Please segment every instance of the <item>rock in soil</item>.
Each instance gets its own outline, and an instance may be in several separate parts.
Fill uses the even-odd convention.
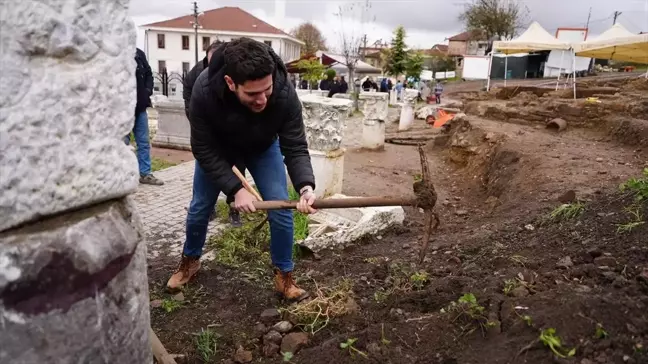
[[[278,332],[273,330],[269,332],[263,336],[263,342],[264,344],[271,343],[278,344],[282,342],[282,335]]]
[[[564,193],[558,198],[558,201],[565,204],[574,202],[575,200],[576,202],[576,192],[573,190],[569,190]]]
[[[529,292],[527,288],[523,286],[518,286],[511,291],[511,295],[514,297],[519,298],[525,297],[529,295]]]
[[[367,345],[367,351],[371,356],[375,357],[381,355],[381,348],[379,344],[375,342],[372,342]]]
[[[254,330],[255,337],[260,337],[264,335],[268,330],[266,326],[262,323],[259,323],[255,325]]]
[[[303,347],[308,344],[309,338],[307,333],[301,332],[295,332],[289,334],[284,337],[281,343],[281,352],[287,352],[296,353]]]
[[[615,267],[617,263],[615,258],[614,257],[606,256],[600,256],[594,259],[594,264],[597,266],[602,266]]]
[[[173,296],[172,295],[173,300],[180,302],[182,302],[186,299],[185,298],[182,292],[181,292],[177,294]]]
[[[233,360],[237,363],[248,363],[252,361],[253,360],[252,353],[251,351],[244,350],[242,346],[239,346],[233,357]]]
[[[556,267],[561,268],[569,268],[573,266],[574,265],[570,257],[568,256],[561,258],[556,264]]]
[[[158,299],[150,302],[150,307],[153,308],[157,308],[161,307],[163,301],[159,299]]]
[[[293,325],[288,321],[283,321],[276,323],[271,329],[280,333],[286,333],[290,331],[293,327]]]
[[[269,308],[271,309],[267,309],[262,312],[260,317],[261,321],[267,324],[268,323],[275,322],[279,319],[281,318],[281,313],[275,308]]]
[[[263,351],[263,355],[266,357],[271,357],[275,355],[279,352],[280,348],[279,345],[269,342],[271,343],[264,344],[262,351]]]

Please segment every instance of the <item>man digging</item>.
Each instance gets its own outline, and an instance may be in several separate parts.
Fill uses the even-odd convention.
[[[167,283],[168,290],[179,290],[200,270],[200,258],[206,237],[209,218],[220,192],[234,197],[234,205],[238,211],[250,213],[256,211],[253,203],[257,199],[246,190],[232,170],[233,165],[242,164],[248,168],[264,200],[288,200],[284,162],[294,187],[301,194],[297,208],[300,212],[308,214],[315,212],[313,208],[315,183],[307,144],[300,101],[287,76],[285,65],[269,46],[248,38],[240,38],[219,47],[214,51],[207,70],[201,73],[194,86],[189,107],[192,151],[196,159],[192,198],[187,217],[186,239],[180,264]],[[275,268],[274,288],[288,300],[300,300],[308,296],[307,292],[296,286],[292,273],[294,265],[292,258],[293,238],[293,216],[290,210],[268,211],[271,238],[270,245],[271,260]]]

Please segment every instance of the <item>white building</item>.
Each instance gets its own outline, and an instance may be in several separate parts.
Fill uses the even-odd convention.
[[[300,57],[301,47],[304,43],[279,29],[259,19],[237,7],[223,7],[203,12],[199,17],[198,44],[199,49],[198,56],[200,62],[204,58],[206,48],[213,42],[217,40],[226,42],[241,37],[248,37],[265,43],[271,46],[285,63]],[[145,33],[144,51],[154,72],[159,72],[163,69],[180,74],[187,72],[195,65],[195,38],[193,24],[194,18],[192,14],[180,17],[141,26]]]

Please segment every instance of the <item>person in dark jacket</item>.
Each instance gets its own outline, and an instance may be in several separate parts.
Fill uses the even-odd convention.
[[[191,98],[192,90],[196,80],[202,71],[207,68],[212,55],[223,42],[217,40],[211,44],[206,51],[206,56],[201,62],[197,63],[183,79],[183,96],[185,107],[185,112],[188,119],[189,117],[189,107]],[[229,219],[232,226],[237,227],[243,226],[240,218],[240,214],[236,209],[229,207]],[[234,196],[228,195],[226,199],[228,206],[234,201]],[[243,173],[245,173],[245,167],[241,164],[237,165],[237,168]],[[211,221],[218,215],[215,208],[210,217]]]
[[[345,80],[345,76],[340,76],[340,93],[346,94],[348,90],[348,84]]]
[[[378,91],[378,87],[376,83],[373,81],[371,77],[368,77],[362,84],[362,89],[365,91],[369,91],[373,89],[373,90]]]
[[[333,95],[337,93],[341,93],[341,86],[338,75],[337,77],[336,75],[335,77],[331,83],[330,84],[329,92],[327,96],[327,97],[332,98]]]
[[[296,209],[303,213],[313,213],[315,183],[302,115],[301,104],[293,87],[287,78],[287,70],[280,58],[265,44],[244,37],[230,42],[218,48],[213,54],[207,71],[201,73],[193,88],[189,110],[192,151],[196,160],[193,195],[187,218],[187,230],[181,263],[167,283],[169,290],[176,290],[185,285],[200,268],[200,258],[206,237],[209,215],[215,204],[220,191],[235,196],[234,206],[241,212],[255,212],[255,197],[245,189],[230,167],[242,160],[251,173],[263,199],[268,200],[288,200],[286,168],[293,186],[300,196]],[[292,211],[287,210],[268,211],[270,227],[270,254],[275,270],[275,289],[289,300],[301,300],[309,295],[296,285],[292,273],[294,267],[292,252],[294,235]]]
[[[153,77],[152,72],[145,55],[141,49],[137,48],[135,56],[136,68],[137,100],[135,109],[134,126],[132,131],[137,147],[136,153],[138,162],[140,178],[139,182],[143,184],[158,185],[162,185],[165,183],[152,175],[151,166],[149,134],[148,118],[146,109],[151,106],[150,96],[152,95],[153,87]],[[124,136],[124,141],[128,146],[130,143],[130,135]]]

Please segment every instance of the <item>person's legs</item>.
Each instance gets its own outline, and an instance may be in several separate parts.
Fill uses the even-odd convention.
[[[150,151],[148,119],[146,111],[143,111],[136,115],[133,131],[135,141],[137,146],[137,150],[136,152],[139,166],[140,180],[141,183],[157,185],[163,185],[162,181],[154,177],[151,173],[151,164]]]
[[[206,174],[196,161],[193,182],[193,196],[188,210],[186,222],[186,239],[184,244],[182,260],[180,266],[168,281],[167,287],[172,290],[178,289],[188,282],[195,273],[199,270],[200,266],[199,260],[205,243],[210,215],[213,210],[216,203],[219,192],[218,188]]]
[[[292,259],[293,241],[293,218],[292,211],[286,210],[267,211],[271,235],[270,250],[272,262],[276,268],[275,277],[275,288],[288,299],[299,300],[309,296],[306,292],[296,286],[292,274],[294,264]],[[289,199],[287,188],[287,180],[283,160],[278,140],[260,155],[246,160],[246,165],[253,177],[261,195],[264,200],[285,200]]]

